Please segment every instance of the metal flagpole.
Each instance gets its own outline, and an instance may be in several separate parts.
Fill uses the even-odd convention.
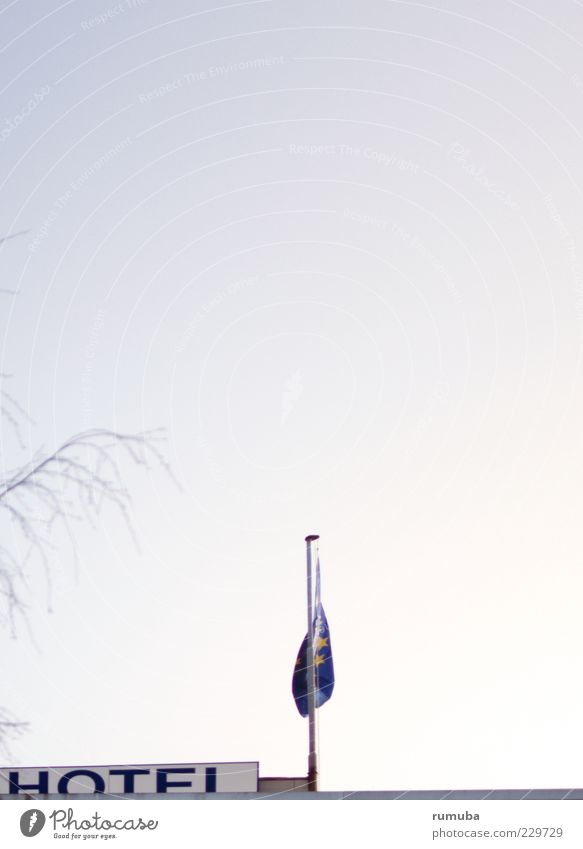
[[[313,640],[313,623],[314,613],[313,608],[311,543],[319,539],[319,535],[310,535],[305,538],[307,561],[307,604],[308,618],[307,641],[307,684],[309,740],[308,775],[308,791],[318,791],[318,759],[316,725],[315,690],[316,689]]]

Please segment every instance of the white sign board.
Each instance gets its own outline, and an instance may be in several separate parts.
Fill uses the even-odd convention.
[[[197,763],[142,765],[43,767],[9,767],[0,769],[0,795],[77,794],[105,793],[121,796],[131,794],[162,794],[228,792],[258,792],[258,762],[242,762],[237,763]]]

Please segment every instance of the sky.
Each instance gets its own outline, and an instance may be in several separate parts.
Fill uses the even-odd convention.
[[[116,453],[128,489],[136,541],[116,507],[107,504],[93,523],[73,521],[77,560],[64,528],[55,528],[48,577],[36,560],[27,565],[26,618],[2,634],[2,705],[29,726],[4,758],[19,765],[73,765],[258,760],[261,776],[306,774],[307,728],[291,697],[291,675],[305,624],[305,535],[319,533],[323,597],[335,660],[336,691],[319,713],[322,790],[581,786],[583,689],[582,533],[583,129],[583,10],[578,0],[478,3],[459,0],[300,3],[283,0],[204,4],[198,0],[43,3],[13,1],[0,7],[0,236],[28,232],[0,243],[1,293],[0,370],[12,395],[28,412],[21,446],[7,420],[0,427],[3,472],[87,429],[101,427],[126,433],[165,428],[163,451],[176,480],[155,459],[145,468]],[[1,529],[20,560],[26,547],[13,526]]]

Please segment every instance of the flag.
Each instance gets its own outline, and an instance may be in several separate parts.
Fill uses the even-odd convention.
[[[319,708],[331,697],[334,686],[334,671],[328,622],[320,598],[320,566],[318,558],[316,574],[316,586],[313,623],[312,628],[313,658],[315,677],[315,707]],[[308,635],[306,635],[299,650],[292,679],[292,691],[298,711],[304,717],[308,715]]]

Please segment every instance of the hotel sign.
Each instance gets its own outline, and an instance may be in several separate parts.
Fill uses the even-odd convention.
[[[120,796],[138,794],[158,794],[163,795],[188,793],[241,792],[258,792],[258,762],[240,762],[236,763],[197,763],[142,765],[45,767],[22,767],[0,768],[0,795],[17,796],[55,794],[73,795],[78,794],[107,794]]]

